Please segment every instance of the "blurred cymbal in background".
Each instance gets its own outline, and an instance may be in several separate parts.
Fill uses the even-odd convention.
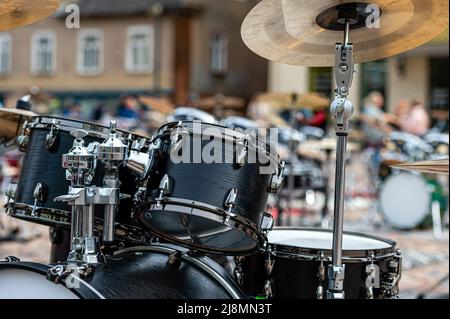
[[[271,107],[278,109],[285,109],[289,108],[302,109],[310,109],[316,111],[329,109],[331,101],[327,98],[317,93],[309,92],[311,93],[298,94],[295,103],[292,100],[293,94],[277,93],[271,93],[261,94],[258,98],[260,101],[265,102],[271,105]]]
[[[217,108],[226,109],[243,109],[246,103],[245,99],[239,97],[222,95],[223,94],[217,94],[212,96],[206,97],[200,99],[194,103],[194,107],[196,107],[208,111],[212,111]]]
[[[140,98],[139,96],[139,101],[143,104],[149,107],[154,111],[156,111],[160,112],[164,114],[169,114],[173,113],[174,109],[174,105],[169,99],[165,98],[159,98],[147,96],[141,96]]]
[[[21,131],[24,121],[30,121],[33,116],[37,115],[33,112],[25,110],[8,108],[0,108],[0,141],[7,141],[12,139],[16,137]]]
[[[31,24],[44,19],[56,12],[60,4],[60,0],[0,0],[0,32]]]

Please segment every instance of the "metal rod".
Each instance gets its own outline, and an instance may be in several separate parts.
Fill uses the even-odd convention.
[[[82,231],[82,219],[83,211],[81,207],[77,206],[72,206],[71,228],[71,238],[77,237],[81,237]]]
[[[93,205],[89,205],[87,206],[83,206],[83,214],[82,233],[82,237],[92,237],[93,235],[93,229],[94,225],[93,224],[94,218],[94,214],[93,209],[94,211],[94,207]]]
[[[113,242],[115,238],[114,236],[115,234],[115,217],[116,209],[117,205],[105,205],[104,221],[103,228],[103,241],[106,242]]]
[[[336,160],[335,189],[334,216],[333,239],[332,262],[334,266],[341,266],[342,262],[342,244],[343,232],[344,210],[345,179],[346,150],[347,142],[347,135],[338,135],[337,143]]]
[[[346,20],[345,23],[344,37],[343,46],[346,47],[349,43],[350,24],[349,20]]]

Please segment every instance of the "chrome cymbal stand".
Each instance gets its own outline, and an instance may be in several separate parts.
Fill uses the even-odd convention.
[[[352,82],[354,71],[353,50],[353,46],[349,41],[349,32],[352,21],[345,19],[344,42],[336,44],[335,60],[335,77],[337,85],[335,98],[330,107],[330,111],[335,121],[335,127],[337,138],[336,163],[335,188],[334,216],[333,235],[332,263],[328,267],[328,289],[326,295],[327,299],[345,299],[343,286],[345,274],[345,266],[342,262],[342,249],[344,209],[345,173],[346,151],[348,133],[349,119],[353,112],[353,105],[347,98]]]

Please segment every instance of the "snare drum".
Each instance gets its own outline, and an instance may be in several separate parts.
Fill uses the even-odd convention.
[[[236,257],[237,265],[234,272],[236,279],[241,285],[246,293],[253,296],[262,295],[268,297],[287,299],[324,299],[328,285],[327,268],[331,261],[333,233],[329,230],[286,227],[279,227],[271,231],[268,236],[268,243],[265,251],[252,256]],[[401,254],[395,247],[395,242],[369,235],[348,232],[344,232],[342,261],[345,266],[344,290],[346,299],[373,298],[394,298],[398,292],[398,285],[401,274]]]
[[[278,190],[282,180],[282,166],[277,155],[271,152],[268,144],[263,143],[255,137],[218,125],[185,121],[177,123],[170,123],[160,128],[155,142],[158,146],[154,148],[155,165],[149,180],[147,203],[136,211],[136,215],[144,228],[169,241],[198,250],[211,253],[236,255],[250,253],[258,250],[259,243],[264,239],[261,230],[267,222],[271,224],[271,216],[264,216],[269,192]],[[211,145],[214,145],[215,159],[210,161],[202,157]],[[258,160],[251,161],[256,151]]]
[[[46,116],[37,116],[27,125],[25,143],[19,146],[25,153],[22,170],[15,193],[14,201],[8,204],[7,210],[11,216],[18,218],[45,225],[70,228],[71,218],[71,208],[66,202],[54,202],[55,197],[67,194],[70,184],[66,177],[66,172],[62,165],[62,155],[69,152],[72,147],[74,138],[69,133],[79,128],[90,133],[85,139],[86,145],[95,142],[101,143],[107,138],[109,131],[107,127],[87,122]],[[119,172],[120,184],[120,192],[131,196],[131,198],[122,199],[116,217],[118,238],[126,238],[140,241],[143,235],[133,222],[131,217],[132,207],[132,197],[137,189],[135,176],[126,168],[122,167]],[[105,172],[105,167],[101,162],[97,162],[97,166],[92,185],[102,186]],[[142,137],[122,131],[118,134],[129,144],[146,139]],[[103,210],[97,206],[96,213],[96,231],[100,231],[102,226]]]

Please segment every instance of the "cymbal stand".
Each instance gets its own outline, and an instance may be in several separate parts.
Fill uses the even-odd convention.
[[[337,138],[336,161],[335,190],[334,215],[333,236],[332,263],[328,267],[328,289],[326,295],[327,299],[345,299],[343,287],[345,274],[345,266],[342,262],[342,249],[344,209],[345,173],[346,150],[348,135],[349,118],[353,112],[353,105],[347,98],[352,82],[354,70],[353,51],[353,46],[349,41],[349,34],[351,21],[345,18],[344,42],[336,44],[335,78],[337,85],[335,98],[330,107],[330,111],[335,121],[335,127]]]

